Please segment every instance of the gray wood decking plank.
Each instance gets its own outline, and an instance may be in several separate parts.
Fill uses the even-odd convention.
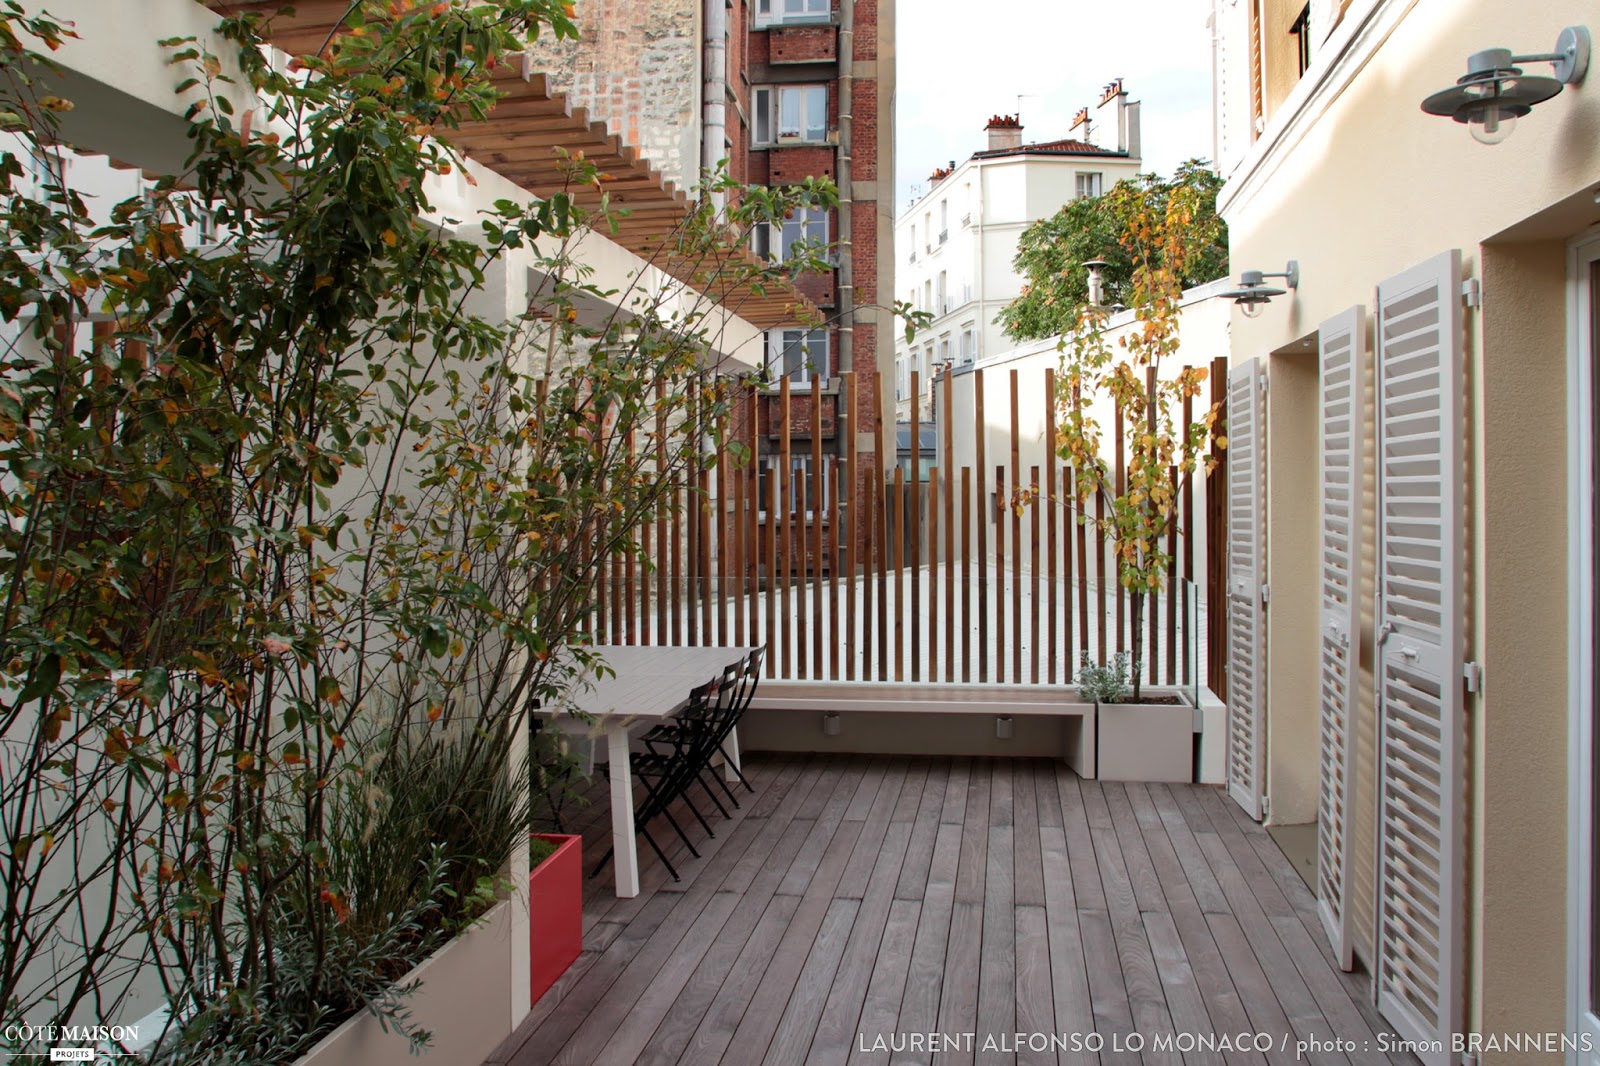
[[[945,975],[945,966],[954,900],[954,885],[959,856],[962,827],[959,823],[943,823],[938,826],[938,835],[929,872],[897,1026],[897,1031],[928,1033],[937,1025]],[[895,1052],[891,1061],[896,1064],[926,1062],[926,1057],[919,1058],[906,1051]]]
[[[983,946],[983,907],[980,902],[966,901],[957,898],[953,904],[950,920],[936,1032],[947,1034],[975,1033],[979,1031],[978,1010],[980,987],[980,967],[973,962],[980,959]],[[936,1057],[942,1066],[971,1066],[975,1062],[974,1047],[963,1041],[961,1045]]]
[[[895,892],[896,898],[921,900],[928,884],[930,865],[934,856],[935,845],[941,830],[941,821],[951,774],[951,760],[941,759],[928,763],[921,796],[914,815],[914,826],[904,863]]]
[[[861,900],[861,905],[836,973],[806,1058],[808,1063],[825,1064],[843,1063],[848,1058],[863,1011],[876,960],[883,949],[883,939],[898,878],[898,870],[910,839],[911,824],[901,822],[890,824],[876,849],[877,860]]]
[[[850,933],[862,905],[859,898],[832,898],[813,942],[809,946],[801,969],[768,1045],[763,1066],[802,1066],[823,1015],[823,1010],[847,946]],[[735,1042],[724,1061],[742,1065],[752,1061]]]
[[[1049,919],[1045,906],[1020,903],[1016,908],[1014,990],[1016,1033],[1053,1035],[1061,1031],[1056,1025],[1054,996],[1051,979],[1051,947],[1049,937]],[[1047,1044],[1037,1048],[1031,1040],[1019,1044],[1015,1058],[1017,1066],[1043,1066],[1057,1062],[1056,1052]]]
[[[1068,868],[1067,844],[1063,830],[1059,826],[1041,827],[1041,851],[1048,923],[1047,931],[1055,1018],[1060,1032],[1086,1034],[1093,1031],[1096,1023],[1078,911]],[[1099,1060],[1094,1050],[1067,1048],[1058,1057],[1063,1066],[1094,1066]]]
[[[979,978],[976,1032],[982,1042],[986,1036],[1016,1033],[1016,948],[1017,920],[1015,898],[1014,798],[1011,759],[993,764],[990,794],[986,875],[983,887],[981,950],[978,957]],[[1015,1056],[980,1046],[973,1057],[977,1063],[987,1064],[1015,1061]]]
[[[893,898],[891,902],[879,952],[876,956],[858,1027],[859,1040],[850,1048],[849,1066],[888,1066],[890,1051],[889,1040],[894,1033],[906,1031],[899,1023],[901,1004],[914,948],[922,905],[921,901]],[[877,1047],[878,1038],[883,1038],[883,1047]]]
[[[987,875],[988,811],[992,781],[992,766],[989,760],[974,760],[963,806],[963,829],[960,858],[955,885],[955,901],[980,905],[984,897],[984,882]]]
[[[1018,906],[1043,906],[1045,902],[1040,852],[1039,817],[1036,764],[1041,760],[1017,760],[1012,767],[1014,836],[1013,840],[1015,900]]]

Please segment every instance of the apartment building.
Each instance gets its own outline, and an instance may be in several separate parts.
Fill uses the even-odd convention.
[[[931,325],[908,344],[902,334],[896,338],[894,373],[897,419],[910,418],[912,372],[917,370],[923,410],[927,408],[932,379],[939,368],[969,364],[1014,347],[995,320],[1006,305],[1022,292],[1023,279],[1013,266],[1018,240],[1029,224],[1052,215],[1071,199],[1098,195],[1140,171],[1139,106],[1118,81],[1108,85],[1101,107],[1113,107],[1115,147],[1103,147],[1085,139],[1064,138],[1024,144],[1024,127],[1016,115],[995,115],[985,127],[986,145],[965,160],[933,171],[927,189],[895,222],[896,273],[900,299],[934,316]]]

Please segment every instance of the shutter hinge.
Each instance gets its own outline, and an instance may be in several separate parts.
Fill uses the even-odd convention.
[[[1462,673],[1465,680],[1466,692],[1479,692],[1482,682],[1482,673],[1480,664],[1475,661],[1463,663]]]
[[[1481,304],[1481,290],[1479,281],[1475,279],[1464,279],[1461,285],[1461,296],[1464,306],[1468,308],[1478,308]]]
[[[1258,390],[1264,393],[1267,391],[1267,378],[1265,374],[1261,374],[1257,376]]]
[[[1263,794],[1260,801],[1260,805],[1263,819],[1270,817],[1270,799],[1268,795]]]
[[[1260,600],[1263,605],[1269,604],[1270,600],[1270,583],[1263,583],[1260,588]]]

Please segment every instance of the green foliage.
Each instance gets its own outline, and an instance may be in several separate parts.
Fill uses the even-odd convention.
[[[1129,652],[1116,652],[1110,664],[1102,666],[1092,662],[1087,652],[1083,653],[1078,673],[1075,681],[1081,699],[1098,704],[1112,704],[1124,702],[1133,690],[1129,683]]]
[[[1147,173],[1120,182],[1103,196],[1070,200],[1055,215],[1032,224],[1020,235],[1014,266],[1025,279],[1022,294],[1005,308],[998,319],[1012,339],[1025,340],[1055,336],[1075,328],[1078,307],[1088,301],[1088,272],[1081,264],[1098,258],[1109,264],[1102,270],[1106,304],[1134,306],[1134,274],[1142,261],[1161,266],[1166,255],[1159,245],[1139,240],[1130,245],[1126,239],[1146,213],[1163,214],[1168,200],[1176,197],[1193,203],[1175,270],[1181,288],[1188,288],[1228,275],[1227,230],[1215,207],[1222,180],[1203,160],[1191,160],[1180,165],[1171,180]]]
[[[223,22],[232,55],[209,55],[192,39],[164,41],[191,106],[187,167],[97,223],[65,182],[52,117],[72,103],[43,94],[21,31],[48,43],[66,34],[0,3],[0,115],[47,163],[51,177],[35,192],[16,153],[0,152],[0,360],[0,582],[0,756],[0,999],[11,1018],[60,1023],[85,1010],[115,1018],[131,967],[156,970],[177,1028],[164,1053],[172,1061],[283,1061],[293,1043],[362,1004],[404,1029],[403,989],[391,984],[426,950],[489,903],[527,812],[505,801],[529,773],[506,762],[529,712],[601,665],[586,647],[599,577],[613,555],[642,556],[638,532],[691,493],[704,442],[721,443],[735,389],[705,367],[717,342],[705,304],[643,283],[623,293],[601,291],[574,249],[619,221],[592,161],[564,160],[569,190],[532,204],[502,200],[442,232],[426,191],[466,163],[428,132],[484,116],[496,97],[489,73],[535,31],[573,32],[562,4],[541,0],[425,5],[394,16],[387,1],[359,0],[347,17],[364,31],[279,72],[265,61],[258,15]],[[743,197],[723,216],[704,203],[668,235],[663,249],[709,293],[774,287],[785,275],[731,256],[754,221],[837,193],[816,184]],[[478,314],[510,271],[543,279],[523,315]],[[205,215],[219,226],[216,244],[187,246],[183,223]],[[247,118],[228,101],[246,87],[262,102]],[[105,326],[87,346],[74,339],[91,316]]]

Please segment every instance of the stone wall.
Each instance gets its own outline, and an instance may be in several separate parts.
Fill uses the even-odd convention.
[[[702,74],[700,50],[701,0],[579,0],[575,17],[583,36],[579,41],[542,39],[530,46],[534,69],[547,74],[552,90],[568,94],[574,107],[583,107],[631,146],[637,146],[664,177],[689,190],[699,181]]]

